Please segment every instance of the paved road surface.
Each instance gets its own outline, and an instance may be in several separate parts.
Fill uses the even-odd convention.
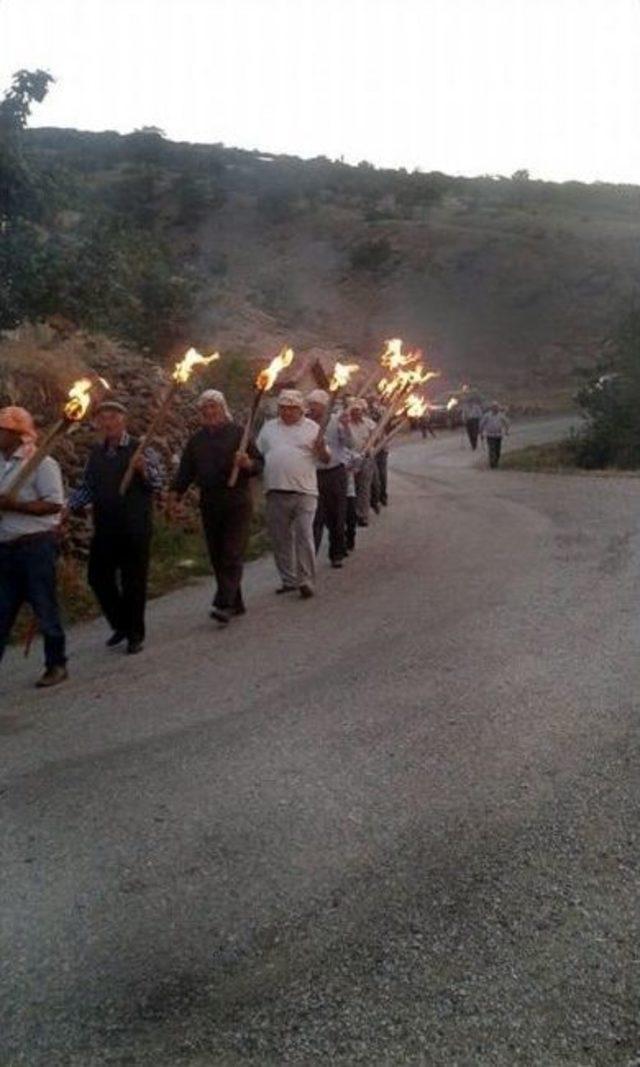
[[[39,664],[11,655],[0,673],[2,773],[2,915],[0,1064],[46,1065],[373,1064],[603,1065],[639,1063],[640,935],[638,881],[639,482],[634,479],[536,476],[482,470],[457,436],[403,446],[393,455],[392,506],[360,538],[356,554],[342,573],[323,568],[316,602],[276,598],[269,559],[249,568],[250,614],[225,632],[206,619],[208,590],[199,585],[153,604],[148,651],[133,660],[105,650],[99,621],[73,631],[73,681],[53,693],[34,692],[30,683]],[[513,443],[552,437],[562,428],[558,420],[515,429]]]

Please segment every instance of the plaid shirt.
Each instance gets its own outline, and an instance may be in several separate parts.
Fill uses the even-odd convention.
[[[144,447],[143,454],[146,470],[146,480],[153,492],[161,492],[165,482],[165,470],[160,456],[157,451],[150,447]],[[81,483],[69,494],[68,505],[71,511],[79,510],[93,503],[94,495],[94,489],[87,465],[85,469]],[[117,448],[127,447],[131,439],[129,434],[125,431],[116,446],[104,444],[108,454],[114,454]]]

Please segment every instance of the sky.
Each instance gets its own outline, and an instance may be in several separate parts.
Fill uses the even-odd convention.
[[[6,89],[15,70],[45,68],[57,79],[46,101],[34,110],[32,125],[127,132],[145,125],[159,125],[171,139],[216,143],[308,157],[318,156],[455,174],[505,174],[525,167],[533,177],[556,180],[640,182],[640,0],[0,0],[0,89]]]

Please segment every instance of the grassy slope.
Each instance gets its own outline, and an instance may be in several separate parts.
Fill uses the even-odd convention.
[[[640,190],[628,187],[436,178],[445,192],[435,206],[408,211],[392,201],[407,176],[282,157],[265,161],[258,155],[215,146],[158,145],[157,159],[141,163],[125,137],[32,131],[41,158],[64,164],[76,177],[75,206],[82,212],[101,206],[130,201],[136,181],[151,182],[156,213],[169,233],[180,262],[193,268],[203,290],[193,332],[227,348],[256,353],[288,336],[298,347],[344,345],[363,353],[373,352],[384,336],[399,335],[431,349],[433,360],[452,381],[468,376],[492,389],[554,401],[568,394],[576,367],[592,361],[601,339],[617,320],[640,269]],[[353,254],[377,241],[387,242],[388,258],[376,266],[353,266]],[[195,211],[182,211],[184,180],[194,182]],[[285,207],[274,211],[270,198],[282,195]]]

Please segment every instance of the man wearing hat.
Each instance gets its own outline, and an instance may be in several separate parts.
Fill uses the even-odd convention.
[[[35,615],[44,640],[45,672],[35,685],[48,688],[67,679],[65,637],[59,615],[56,584],[57,536],[64,497],[59,464],[49,456],[44,457],[14,496],[11,491],[12,484],[22,466],[33,452],[36,433],[31,415],[23,408],[10,406],[0,409],[0,660],[22,603],[29,603]]]
[[[245,614],[241,586],[244,558],[249,537],[253,506],[249,478],[262,470],[262,458],[251,441],[245,454],[238,456],[240,471],[236,484],[230,488],[228,484],[243,432],[242,427],[234,422],[223,393],[209,388],[197,400],[201,426],[188,440],[181,458],[179,468],[171,486],[169,506],[182,496],[193,482],[199,487],[202,524],[216,581],[216,590],[210,615],[225,626],[233,615]]]
[[[305,599],[313,596],[315,588],[315,551],[313,528],[318,492],[316,472],[317,463],[330,461],[330,453],[316,423],[304,416],[304,402],[302,394],[297,390],[285,389],[278,396],[278,417],[265,422],[255,443],[265,462],[264,474],[267,525],[281,582],[277,592],[284,594],[297,591]]]
[[[88,581],[113,632],[106,645],[113,648],[126,640],[128,654],[142,651],[145,633],[145,611],[151,535],[153,494],[161,489],[163,481],[162,467],[158,454],[152,448],[145,448],[135,461],[134,475],[125,493],[120,494],[120,484],[140,442],[127,432],[125,407],[113,398],[101,403],[96,410],[95,421],[100,440],[91,450],[80,486],[69,496],[70,511],[79,511],[88,505],[92,506],[94,531],[89,554]]]
[[[316,553],[320,548],[324,527],[328,529],[329,549],[329,558],[333,568],[341,568],[347,555],[346,538],[347,503],[347,466],[350,460],[351,437],[346,417],[334,414],[330,418],[324,432],[324,438],[330,453],[329,462],[317,464],[318,503],[314,521],[314,538]],[[330,399],[329,393],[321,389],[317,389],[308,394],[307,403],[309,417],[319,425],[323,422]]]

